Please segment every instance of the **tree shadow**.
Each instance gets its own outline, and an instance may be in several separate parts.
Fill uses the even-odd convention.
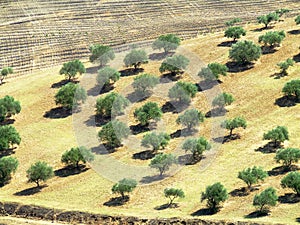
[[[228,68],[228,72],[233,73],[238,73],[246,71],[251,69],[254,68],[254,63],[249,63],[245,65],[237,64],[239,63],[235,62],[229,61],[231,62],[227,62],[226,65]]]
[[[162,109],[161,107],[163,113],[167,113],[169,112],[175,114],[175,113],[179,113],[185,110],[189,107],[189,104],[173,101],[167,101],[162,107]]]
[[[270,77],[274,77],[274,79],[280,79],[288,75],[280,72],[279,73],[275,73],[271,75],[270,76]]]
[[[105,155],[110,154],[114,152],[115,152],[115,148],[114,148],[110,146],[105,143],[103,144],[98,145],[100,146],[96,146],[91,148],[91,152],[92,152],[98,155]]]
[[[106,66],[100,67],[102,66],[91,66],[93,67],[86,68],[86,73],[93,74],[97,74],[99,69],[103,68],[104,67]]]
[[[295,106],[298,101],[297,101],[296,97],[286,96],[282,96],[284,97],[281,97],[277,99],[276,98],[275,105],[278,105],[280,107],[291,107]]]
[[[199,92],[203,91],[208,90],[219,84],[223,83],[222,81],[218,80],[204,80],[200,81],[201,82],[195,84],[197,87]]]
[[[116,197],[112,198],[108,201],[102,204],[105,206],[112,207],[121,206],[125,204],[129,201],[129,196],[125,196],[124,198],[120,197]]]
[[[51,87],[52,88],[60,88],[70,82],[72,81],[70,81],[65,79],[63,80],[62,80],[58,82],[52,84]]]
[[[15,151],[14,150],[18,147],[15,147],[6,149],[0,151],[0,158],[7,156],[9,156],[15,153]]]
[[[85,172],[89,170],[89,168],[88,168],[84,165],[79,165],[79,168],[70,166],[67,166],[65,167],[54,171],[55,176],[62,177],[66,177],[80,174],[81,173]]]
[[[46,187],[48,186],[46,185],[42,185],[38,187],[36,187],[28,188],[18,192],[14,193],[15,196],[28,196],[36,194],[40,192],[42,192],[40,191]]]
[[[300,201],[300,196],[297,196],[297,195],[293,193],[288,193],[290,194],[286,194],[282,196],[279,196],[278,201],[283,204],[292,204],[299,203]]]
[[[174,52],[170,52],[168,53],[163,52],[159,53],[153,53],[149,55],[149,59],[155,61],[159,61],[165,59],[166,57],[170,57],[174,55],[176,53]]]
[[[66,109],[63,107],[57,107],[55,108],[54,108],[49,111],[45,112],[45,114],[43,115],[45,118],[58,119],[65,118],[71,115],[72,115],[72,114],[71,110]]]
[[[238,134],[231,134],[233,135],[222,136],[217,138],[213,138],[213,140],[214,142],[223,144],[228,142],[240,139],[242,137]]]
[[[133,135],[135,135],[146,132],[150,131],[150,128],[146,126],[140,125],[142,124],[138,124],[136,125],[132,125],[129,127],[132,132]]]
[[[251,193],[246,189],[248,188],[243,187],[241,188],[235,189],[229,193],[232,197],[244,197],[249,195]]]
[[[193,135],[197,130],[195,129],[189,130],[186,128],[182,129],[180,129],[171,134],[170,135],[171,139],[173,139],[181,137],[187,137]]]
[[[299,168],[295,165],[290,166],[292,167],[288,167],[282,166],[276,167],[269,171],[268,170],[268,175],[270,176],[274,176],[283,175],[291,171],[297,171]]]
[[[4,121],[0,122],[0,126],[10,125],[14,123],[15,121],[15,119],[8,118],[7,117]]]
[[[217,45],[219,47],[232,47],[233,43],[234,44],[238,42],[236,41],[230,40],[232,41],[226,41],[222,42]]]
[[[147,151],[144,151],[133,154],[132,158],[134,159],[143,160],[148,160],[154,158],[155,155],[154,151],[150,150],[145,150]]]
[[[198,210],[192,213],[191,216],[208,216],[216,214],[217,213],[212,210],[208,208],[204,208],[199,210]]]
[[[108,84],[110,85],[104,85],[102,88],[98,85],[95,86],[87,91],[88,96],[94,96],[94,97],[99,95],[102,94],[107,93],[113,90],[114,88],[113,84]]]
[[[300,223],[300,217],[298,217],[297,219],[296,217],[296,222]]]
[[[257,32],[260,32],[265,30],[269,30],[274,28],[274,26],[267,26],[269,27],[265,27],[257,28],[249,31]]]
[[[272,142],[269,142],[263,146],[258,148],[259,149],[255,149],[256,152],[261,152],[265,154],[274,153],[278,150],[276,149],[278,149],[282,146],[279,146],[275,145],[275,143],[271,141]]]
[[[141,179],[140,182],[144,184],[148,184],[158,181],[160,181],[166,178],[168,176],[163,174],[162,176],[158,175],[150,176],[146,176]]]
[[[205,115],[206,118],[220,117],[225,115],[227,111],[224,107],[220,107],[222,108],[215,108],[207,112]]]
[[[151,92],[143,93],[145,94],[135,91],[131,93],[126,96],[127,99],[132,103],[141,102],[145,100],[151,96]]]
[[[133,69],[135,68],[126,68],[128,69],[121,70],[119,71],[121,75],[121,78],[123,75],[123,77],[136,75],[144,71],[144,69],[142,68]]]
[[[278,50],[273,47],[267,46],[262,46],[261,49],[262,49],[262,53],[263,55],[272,54],[278,51]]]
[[[88,120],[84,121],[85,125],[92,127],[97,126],[95,127],[99,127],[102,126],[111,121],[111,117],[104,117],[100,115],[91,115]]]
[[[176,203],[168,204],[169,203],[165,204],[155,207],[154,209],[159,211],[171,208],[177,208],[180,206]]]
[[[205,159],[205,156],[202,155],[202,156],[195,158],[194,158],[192,154],[187,154],[185,155],[179,156],[178,159],[178,164],[181,165],[194,165],[201,161],[203,159]]]
[[[300,34],[300,30],[298,29],[296,30],[292,30],[288,31],[289,34],[296,35]]]
[[[258,218],[268,216],[269,212],[267,212],[255,211],[245,216],[245,218],[250,219]]]
[[[181,75],[185,72],[179,72],[175,74],[173,73],[169,73],[163,74],[160,78],[160,83],[167,83],[174,82],[178,81],[181,77]]]
[[[293,55],[293,59],[296,63],[299,62],[300,62],[300,53],[298,54],[294,56]]]

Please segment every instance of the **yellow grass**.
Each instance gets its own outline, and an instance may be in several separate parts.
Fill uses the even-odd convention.
[[[278,51],[272,54],[263,55],[254,68],[240,73],[233,73],[221,78],[223,82],[220,86],[221,90],[232,93],[236,100],[229,108],[225,118],[230,118],[241,115],[245,117],[248,122],[247,130],[237,130],[241,135],[241,139],[224,144],[217,151],[216,157],[212,164],[206,168],[207,160],[192,166],[184,166],[178,173],[161,182],[138,187],[131,196],[129,203],[123,206],[110,208],[102,205],[112,197],[110,189],[114,182],[105,179],[91,169],[78,175],[63,178],[55,177],[47,182],[48,187],[44,188],[41,192],[30,196],[16,196],[15,193],[35,185],[26,183],[26,169],[37,160],[45,160],[56,169],[64,167],[60,162],[61,153],[77,144],[71,117],[60,119],[43,118],[45,112],[55,107],[54,98],[57,89],[50,87],[53,83],[61,81],[62,77],[57,75],[59,68],[53,68],[39,73],[8,80],[6,84],[0,87],[0,96],[11,95],[22,102],[22,112],[15,117],[16,121],[14,125],[21,134],[22,142],[13,155],[20,161],[20,165],[10,184],[0,189],[0,200],[21,202],[25,204],[34,204],[62,209],[87,211],[97,213],[116,215],[131,215],[145,217],[190,217],[193,212],[205,207],[205,203],[199,203],[200,195],[207,185],[219,181],[223,183],[229,191],[245,186],[243,182],[237,178],[238,171],[254,165],[261,166],[268,170],[278,166],[274,160],[274,154],[264,154],[254,150],[266,144],[262,139],[263,133],[278,125],[283,125],[288,127],[290,134],[290,139],[284,146],[299,147],[300,140],[299,133],[300,105],[289,107],[280,107],[274,104],[275,100],[282,96],[281,89],[286,82],[292,79],[299,78],[299,63],[289,70],[289,76],[279,79],[274,79],[271,75],[278,71],[276,64],[299,53],[299,46],[300,35],[292,35],[287,32],[287,37]],[[229,197],[221,211],[215,215],[200,217],[208,219],[245,220],[244,216],[256,210],[252,205],[253,196],[268,187],[272,186],[276,188],[280,196],[292,190],[283,190],[280,185],[281,176],[270,176],[257,190],[245,197]],[[183,42],[183,48],[196,54],[206,63],[215,62],[224,63],[228,61],[228,47],[217,47],[220,42],[228,40],[221,33],[216,33]],[[290,224],[296,224],[296,218],[300,216],[299,203],[294,204],[280,204],[272,208],[270,216],[254,219],[252,221]],[[172,186],[182,188],[186,194],[186,198],[178,201],[180,208],[159,211],[154,208],[167,202],[163,195],[164,188]],[[143,162],[132,159],[132,151],[128,152],[126,147],[122,147],[111,155],[123,162],[138,165],[147,165],[149,161]],[[210,110],[204,93],[199,92],[193,101],[193,105],[205,113]],[[174,123],[178,114],[166,113],[163,118],[167,123],[166,129],[170,134],[181,128]],[[286,22],[276,24],[274,29],[288,31],[300,28],[295,25],[292,19],[286,19]],[[211,127],[213,119],[206,119],[200,127],[198,134],[210,138]],[[257,41],[258,37],[263,33],[250,31],[261,26],[255,25],[247,25],[247,36],[242,38]],[[116,83],[115,90],[120,91],[129,85],[134,80],[133,76],[124,78]],[[159,61],[144,66],[146,72],[158,74]],[[166,151],[170,152],[182,142],[183,138],[172,140]],[[130,125],[138,124],[131,115]],[[165,101],[153,97],[162,106]],[[186,73],[181,80],[191,80]],[[132,111],[144,103],[133,105]],[[134,151],[139,152],[141,148]],[[137,136],[141,138],[143,134]]]

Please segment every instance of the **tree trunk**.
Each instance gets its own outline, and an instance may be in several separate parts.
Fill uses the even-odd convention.
[[[229,136],[231,137],[233,133],[233,129],[230,129],[230,133]]]
[[[41,187],[40,186],[38,179],[37,181],[35,181],[37,185],[37,187]]]

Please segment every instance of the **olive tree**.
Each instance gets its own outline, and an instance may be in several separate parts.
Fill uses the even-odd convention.
[[[205,192],[202,192],[201,198],[201,202],[205,200],[207,200],[207,205],[209,209],[213,212],[217,212],[220,206],[220,203],[226,201],[228,198],[228,193],[226,188],[219,182],[218,182],[211,185],[207,186]]]
[[[133,179],[130,179],[124,178],[117,183],[113,185],[112,189],[111,189],[113,193],[115,193],[120,194],[123,200],[126,198],[125,193],[131,193],[137,186],[137,181]]]
[[[217,80],[219,79],[220,75],[227,76],[228,68],[227,66],[219,63],[211,63],[206,67],[202,68],[200,72],[198,74],[199,77],[203,78],[203,79],[208,81]]]
[[[7,118],[11,117],[13,115],[20,113],[21,109],[21,107],[20,102],[16,100],[11,96],[6,95],[4,98],[0,99],[0,122],[2,122]]]
[[[272,49],[276,46],[281,44],[281,43],[284,39],[286,36],[284,31],[270,31],[265,34],[258,37],[260,38],[258,39],[259,43],[263,43],[265,47],[268,46]]]
[[[142,75],[135,77],[133,82],[132,85],[136,92],[141,95],[144,96],[148,95],[149,94],[151,89],[152,89],[157,85],[159,84],[159,79],[157,76],[149,74],[142,74]]]
[[[13,73],[13,69],[10,67],[5,67],[4,69],[3,67],[0,73],[0,85],[2,85],[4,80],[8,75]]]
[[[293,59],[289,58],[288,59],[284,61],[277,64],[277,66],[281,69],[280,74],[281,74],[285,76],[288,74],[287,71],[289,67],[294,65],[295,61]]]
[[[162,35],[157,38],[152,44],[153,51],[154,50],[159,49],[164,49],[164,53],[166,54],[173,50],[176,50],[180,44],[180,39],[177,35],[173,34],[165,34],[167,35]]]
[[[169,134],[161,132],[162,133],[151,132],[144,135],[144,136],[141,143],[143,147],[152,147],[153,151],[156,151],[160,149],[160,148],[164,149],[168,144],[170,140],[171,139]]]
[[[274,22],[279,20],[279,15],[275,12],[273,12],[266,15],[264,15],[257,17],[257,19],[258,23],[263,24],[264,24],[264,28],[266,29],[270,23],[274,21]]]
[[[127,99],[123,96],[117,93],[113,92],[112,92],[102,97],[98,98],[96,102],[96,111],[97,115],[99,115],[103,117],[110,117],[112,118],[123,113],[125,109],[129,104],[129,100]]]
[[[96,61],[99,62],[101,67],[106,65],[109,61],[114,59],[115,57],[115,56],[114,52],[112,48],[108,46],[97,44],[93,44],[95,45],[91,45],[89,49],[91,53],[90,58],[89,58],[92,63]]]
[[[298,15],[295,19],[296,24],[299,25],[300,23],[300,15]]]
[[[189,138],[185,140],[182,146],[182,150],[183,149],[186,151],[190,151],[192,154],[193,159],[196,160],[202,157],[203,152],[211,149],[211,145],[210,144],[204,137],[199,137],[201,138]]]
[[[262,53],[261,48],[260,46],[251,41],[245,40],[243,41],[238,41],[236,44],[232,45],[232,47],[229,52],[229,58],[233,60],[239,64],[244,65],[248,64],[259,59]]]
[[[67,81],[71,81],[71,79],[76,78],[74,77],[78,74],[80,74],[80,75],[86,72],[86,70],[83,64],[80,60],[76,59],[77,60],[70,61],[66,63],[65,62],[59,72],[60,75],[65,75],[65,77],[69,80]]]
[[[244,170],[239,172],[238,174],[238,178],[244,181],[247,185],[248,190],[250,190],[253,184],[257,184],[259,181],[263,181],[268,177],[268,173],[265,171],[260,167],[253,166],[255,167],[244,169]]]
[[[212,104],[213,106],[218,108],[220,109],[224,109],[224,107],[232,104],[233,103],[235,99],[234,98],[231,94],[227,93],[223,92],[225,93],[222,93],[217,96],[213,99]]]
[[[187,127],[187,128],[190,132],[195,126],[199,125],[199,123],[204,121],[204,117],[203,113],[199,111],[196,109],[187,109],[183,114],[179,115],[176,121],[177,124],[180,124]]]
[[[289,140],[289,133],[287,128],[283,126],[277,126],[277,127],[269,131],[263,135],[263,140],[272,140],[270,141],[274,142],[275,146],[280,146],[282,142],[286,141],[284,140]]]
[[[176,156],[172,154],[165,154],[159,153],[161,154],[156,155],[151,161],[149,165],[150,167],[158,170],[159,171],[159,175],[162,176],[165,172],[169,170],[172,165],[177,162]]]
[[[32,164],[28,170],[26,171],[28,179],[28,182],[33,182],[37,184],[37,187],[39,187],[41,181],[46,181],[54,176],[53,168],[46,163],[47,162],[37,161],[36,163]]]
[[[189,82],[185,82],[179,81],[173,87],[169,89],[168,95],[170,99],[179,103],[186,104],[190,103],[191,99],[191,98],[195,97],[197,92],[198,92],[197,86],[194,84]]]
[[[148,125],[151,119],[152,120],[159,121],[161,118],[163,114],[161,109],[156,102],[146,102],[142,107],[138,108],[134,111],[134,117],[139,121],[142,126]]]
[[[227,28],[226,32],[225,30],[225,34],[224,36],[228,38],[233,38],[234,43],[236,40],[241,38],[241,36],[245,36],[246,35],[246,31],[243,27],[239,26],[234,26],[236,27],[231,27]]]
[[[230,131],[229,137],[230,136],[234,135],[233,134],[233,130],[238,128],[242,128],[246,129],[247,128],[247,124],[246,120],[242,117],[235,117],[237,118],[229,119],[228,119],[221,123],[221,127],[226,129]]]
[[[136,70],[142,65],[140,64],[144,64],[148,62],[148,58],[147,53],[143,50],[132,49],[130,53],[127,54],[124,59],[124,63],[126,67],[130,67],[133,66],[135,71]]]
[[[120,79],[120,71],[119,73],[116,69],[106,66],[98,70],[98,73],[96,78],[97,82],[100,87],[107,86],[113,83],[114,83]]]
[[[0,151],[6,150],[13,146],[14,144],[19,145],[21,141],[21,138],[19,134],[15,128],[16,127],[14,127],[10,125],[6,125],[4,126],[0,126]]]
[[[260,213],[268,212],[270,206],[275,206],[278,200],[278,195],[277,197],[276,190],[272,187],[266,189],[259,194],[256,194],[253,200],[253,205],[257,207]]]
[[[181,72],[182,72],[186,69],[189,64],[189,59],[182,55],[175,55],[171,57],[169,57],[163,61],[159,69],[160,72],[163,73],[167,71],[168,71],[174,76]]]
[[[113,120],[103,126],[101,130],[98,133],[98,135],[102,142],[106,143],[107,145],[108,146],[113,148],[120,147],[121,145],[122,139],[123,139],[128,137],[130,133],[130,130],[126,124],[117,120]]]
[[[9,156],[5,156],[1,158],[0,159],[0,185],[3,185],[7,183],[11,178],[11,174],[16,172],[17,169],[19,164],[18,160],[14,157]]]
[[[71,149],[66,151],[62,154],[61,161],[63,163],[67,165],[69,165],[78,169],[80,166],[80,162],[84,164],[85,164],[94,160],[94,155],[91,151],[91,150],[83,146],[79,146],[81,147],[71,148]]]
[[[277,14],[278,14],[279,18],[280,18],[285,14],[291,11],[290,9],[284,8],[280,8],[282,9],[278,9],[274,12]]]
[[[296,97],[297,101],[300,101],[300,80],[298,79],[296,80],[292,80],[286,83],[282,90],[282,91],[286,96],[291,97]]]
[[[184,191],[181,189],[171,188],[167,188],[165,189],[164,190],[164,194],[166,198],[170,198],[168,199],[170,200],[168,205],[171,206],[176,198],[184,198],[185,196]]]
[[[299,161],[300,157],[300,149],[296,148],[288,148],[284,149],[281,149],[276,152],[276,154],[275,159],[277,163],[282,163],[284,167],[289,168],[292,166],[292,163],[296,163]]]
[[[226,26],[230,27],[236,24],[237,23],[241,22],[243,21],[239,18],[235,18],[233,19],[232,19],[226,22],[225,23]]]
[[[291,188],[299,197],[300,195],[300,173],[298,172],[290,172],[289,174],[284,177],[281,181],[281,186],[284,188]]]

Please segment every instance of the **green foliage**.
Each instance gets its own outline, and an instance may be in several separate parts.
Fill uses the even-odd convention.
[[[248,168],[243,170],[238,173],[238,178],[242,180],[247,184],[248,188],[249,190],[253,184],[257,184],[259,181],[259,180],[263,181],[268,177],[268,173],[265,171],[260,167],[253,166],[255,167],[251,168]]]
[[[64,152],[61,158],[61,162],[67,165],[68,165],[79,168],[79,163],[81,162],[84,164],[88,162],[90,162],[94,160],[94,155],[90,150],[83,146],[80,147],[72,148],[69,150]]]
[[[182,55],[175,55],[171,57],[169,57],[163,61],[159,69],[160,72],[163,73],[167,71],[171,72],[171,74],[175,75],[181,72],[186,69],[189,64],[189,59]]]
[[[232,26],[237,23],[241,22],[243,21],[239,18],[235,18],[231,20],[230,20],[225,23],[225,25],[229,27]]]
[[[161,116],[162,118],[163,113],[161,109],[156,102],[146,102],[142,107],[138,108],[134,111],[134,116],[140,123],[143,126],[147,125],[151,119],[155,120],[156,121],[160,120]]]
[[[276,190],[273,188],[271,187],[264,190],[264,191],[259,194],[256,194],[253,200],[253,205],[258,207],[258,210],[261,212],[267,212],[269,206],[275,206],[278,200],[278,195],[277,197]]]
[[[199,71],[198,76],[206,80],[211,81],[217,79],[219,79],[220,75],[226,76],[228,71],[228,67],[225,65],[218,63],[212,63],[208,64],[208,67],[206,67],[202,68],[200,72]]]
[[[278,21],[279,19],[279,14],[275,13],[277,12],[273,12],[266,15],[264,15],[257,17],[257,19],[258,23],[266,25],[265,26],[266,29],[270,23],[274,21]]]
[[[175,156],[172,154],[165,154],[159,153],[161,154],[156,155],[151,161],[149,165],[152,168],[159,170],[160,176],[164,175],[162,174],[169,170],[172,164],[177,163],[177,161],[176,156]]]
[[[169,90],[168,96],[173,100],[174,100],[180,103],[186,104],[190,102],[190,98],[196,97],[195,96],[198,91],[197,86],[194,84],[189,82],[185,82],[179,81],[170,89]]]
[[[165,35],[161,35],[158,39],[153,42],[152,46],[153,50],[159,49],[164,49],[164,51],[166,54],[172,50],[176,50],[177,48],[180,44],[180,39],[177,35],[173,34],[167,34]]]
[[[92,62],[98,61],[99,62],[101,67],[107,64],[109,61],[114,59],[115,57],[115,56],[114,52],[112,48],[108,46],[97,44],[93,45],[91,45],[89,51],[90,49],[91,54],[90,59],[89,57],[91,63]]]
[[[201,202],[205,200],[207,200],[207,204],[208,208],[214,212],[218,211],[218,210],[220,203],[226,201],[228,198],[228,193],[225,187],[219,182],[215,183],[215,184],[207,186],[205,192],[202,192],[201,198]]]
[[[260,46],[255,44],[254,42],[246,40],[242,41],[238,41],[236,44],[232,45],[232,47],[229,52],[229,58],[232,59],[238,63],[243,65],[246,64],[250,63],[259,59],[262,53],[261,50]]]
[[[121,143],[122,139],[126,138],[129,136],[130,132],[130,130],[126,124],[117,120],[113,120],[103,126],[101,130],[99,131],[98,135],[102,142],[105,142],[107,145],[108,146],[113,148],[121,146]]]
[[[11,96],[6,95],[4,98],[0,99],[0,122],[2,122],[7,118],[11,117],[13,115],[20,113],[21,109],[21,106],[19,101],[17,101]]]
[[[263,135],[263,140],[270,140],[274,142],[277,147],[279,145],[286,140],[289,140],[289,136],[288,129],[286,127],[282,126],[277,126],[277,127],[269,131]]]
[[[65,62],[59,72],[61,76],[62,75],[66,75],[65,76],[69,81],[73,78],[79,73],[80,75],[86,72],[86,70],[83,64],[80,60],[76,59],[77,60],[70,61],[66,63]]]
[[[186,151],[190,151],[192,154],[193,155],[193,159],[197,159],[201,158],[203,153],[205,150],[209,150],[211,149],[211,145],[210,144],[204,137],[199,137],[201,138],[189,138],[185,140],[182,146],[182,148]]]
[[[11,174],[16,172],[17,168],[19,164],[18,160],[16,158],[8,156],[7,156],[0,158],[0,185],[3,185],[11,179]]]
[[[124,63],[126,67],[130,67],[133,66],[135,70],[142,64],[148,63],[148,58],[147,53],[143,50],[132,49],[131,52],[126,55],[124,59]]]
[[[15,128],[13,126],[9,125],[4,125],[6,126],[0,126],[0,151],[3,150],[9,149],[11,147],[15,144],[19,145],[21,141],[21,138],[19,134]]]
[[[282,90],[282,91],[285,95],[290,97],[295,96],[298,101],[300,101],[300,81],[298,78],[297,80],[293,80],[286,83]]]
[[[230,27],[225,31],[225,35],[224,36],[228,38],[233,38],[234,40],[232,41],[237,41],[235,40],[241,38],[241,36],[245,36],[246,34],[246,30],[243,28],[239,26],[235,26],[237,27]]]
[[[258,37],[260,38],[258,39],[259,43],[263,43],[265,47],[266,46],[268,45],[272,48],[276,45],[280,45],[282,41],[283,41],[286,36],[284,31],[270,31],[265,34]]]
[[[10,67],[6,67],[2,69],[0,73],[0,85],[2,84],[4,79],[6,79],[4,78],[8,76],[8,75],[13,73],[13,69]]]
[[[276,65],[280,67],[281,71],[280,73],[284,75],[287,75],[288,74],[287,71],[289,67],[294,65],[295,61],[290,58],[286,59],[288,60],[279,63]]]
[[[166,188],[165,190],[164,188],[164,193],[165,197],[170,199],[169,205],[172,205],[174,200],[179,197],[180,198],[184,198],[185,196],[185,195],[182,189],[170,188]]]
[[[298,15],[295,19],[296,24],[299,25],[300,23],[300,15]]]
[[[102,97],[98,98],[96,104],[96,112],[97,114],[102,116],[103,117],[112,117],[112,118],[124,112],[124,109],[129,105],[129,101],[123,96],[114,92],[112,92]]]
[[[53,168],[46,163],[47,162],[37,161],[36,163],[32,164],[28,170],[27,171],[28,182],[35,182],[39,188],[39,186],[41,181],[46,181],[54,176]]]
[[[113,185],[112,190],[113,193],[117,193],[120,194],[123,199],[125,198],[125,193],[129,193],[133,191],[137,186],[137,181],[133,179],[128,179],[124,178],[117,183]]]
[[[201,112],[196,109],[187,109],[183,114],[179,115],[176,121],[177,123],[187,127],[188,130],[192,130],[192,128],[198,125],[199,125],[199,123],[204,121],[204,116]]]
[[[276,154],[275,159],[277,163],[281,163],[281,161],[284,167],[290,168],[292,164],[293,163],[297,163],[299,161],[300,157],[300,149],[296,148],[287,148],[285,149],[281,149],[276,152]]]
[[[109,85],[112,81],[114,83],[120,79],[120,72],[119,72],[115,69],[107,66],[98,70],[98,74],[96,79],[99,86]]]
[[[65,108],[69,110],[70,110],[73,108],[77,108],[80,102],[85,102],[87,95],[86,90],[77,84],[72,83],[68,83],[59,89],[59,90],[55,96],[55,100],[56,104],[60,104],[61,105]]]
[[[227,93],[222,93],[217,96],[216,96],[212,102],[212,104],[214,107],[223,108],[228,105],[231,105],[234,101],[235,100],[233,96],[231,94]]]
[[[281,17],[285,14],[291,11],[291,10],[284,8],[283,8],[276,10],[275,13],[278,14],[279,17]]]
[[[168,144],[170,140],[171,139],[169,134],[165,133],[161,133],[151,132],[152,133],[148,133],[145,135],[144,136],[141,143],[143,147],[152,147],[154,151],[158,150],[161,148],[163,148],[164,149]]]
[[[239,127],[246,129],[247,125],[247,124],[246,120],[242,117],[236,117],[236,118],[229,120],[231,119],[228,119],[223,122],[222,121],[221,127],[226,129],[229,130],[230,130],[230,132],[229,136],[232,136],[233,130],[237,128],[241,128]]]
[[[291,188],[299,197],[300,195],[300,173],[298,172],[290,172],[289,174],[284,177],[281,181],[281,186],[284,188]]]
[[[133,82],[132,85],[135,90],[138,94],[145,95],[147,95],[150,91],[152,89],[158,84],[159,84],[159,79],[157,76],[149,74],[142,74],[142,75],[135,77]]]

